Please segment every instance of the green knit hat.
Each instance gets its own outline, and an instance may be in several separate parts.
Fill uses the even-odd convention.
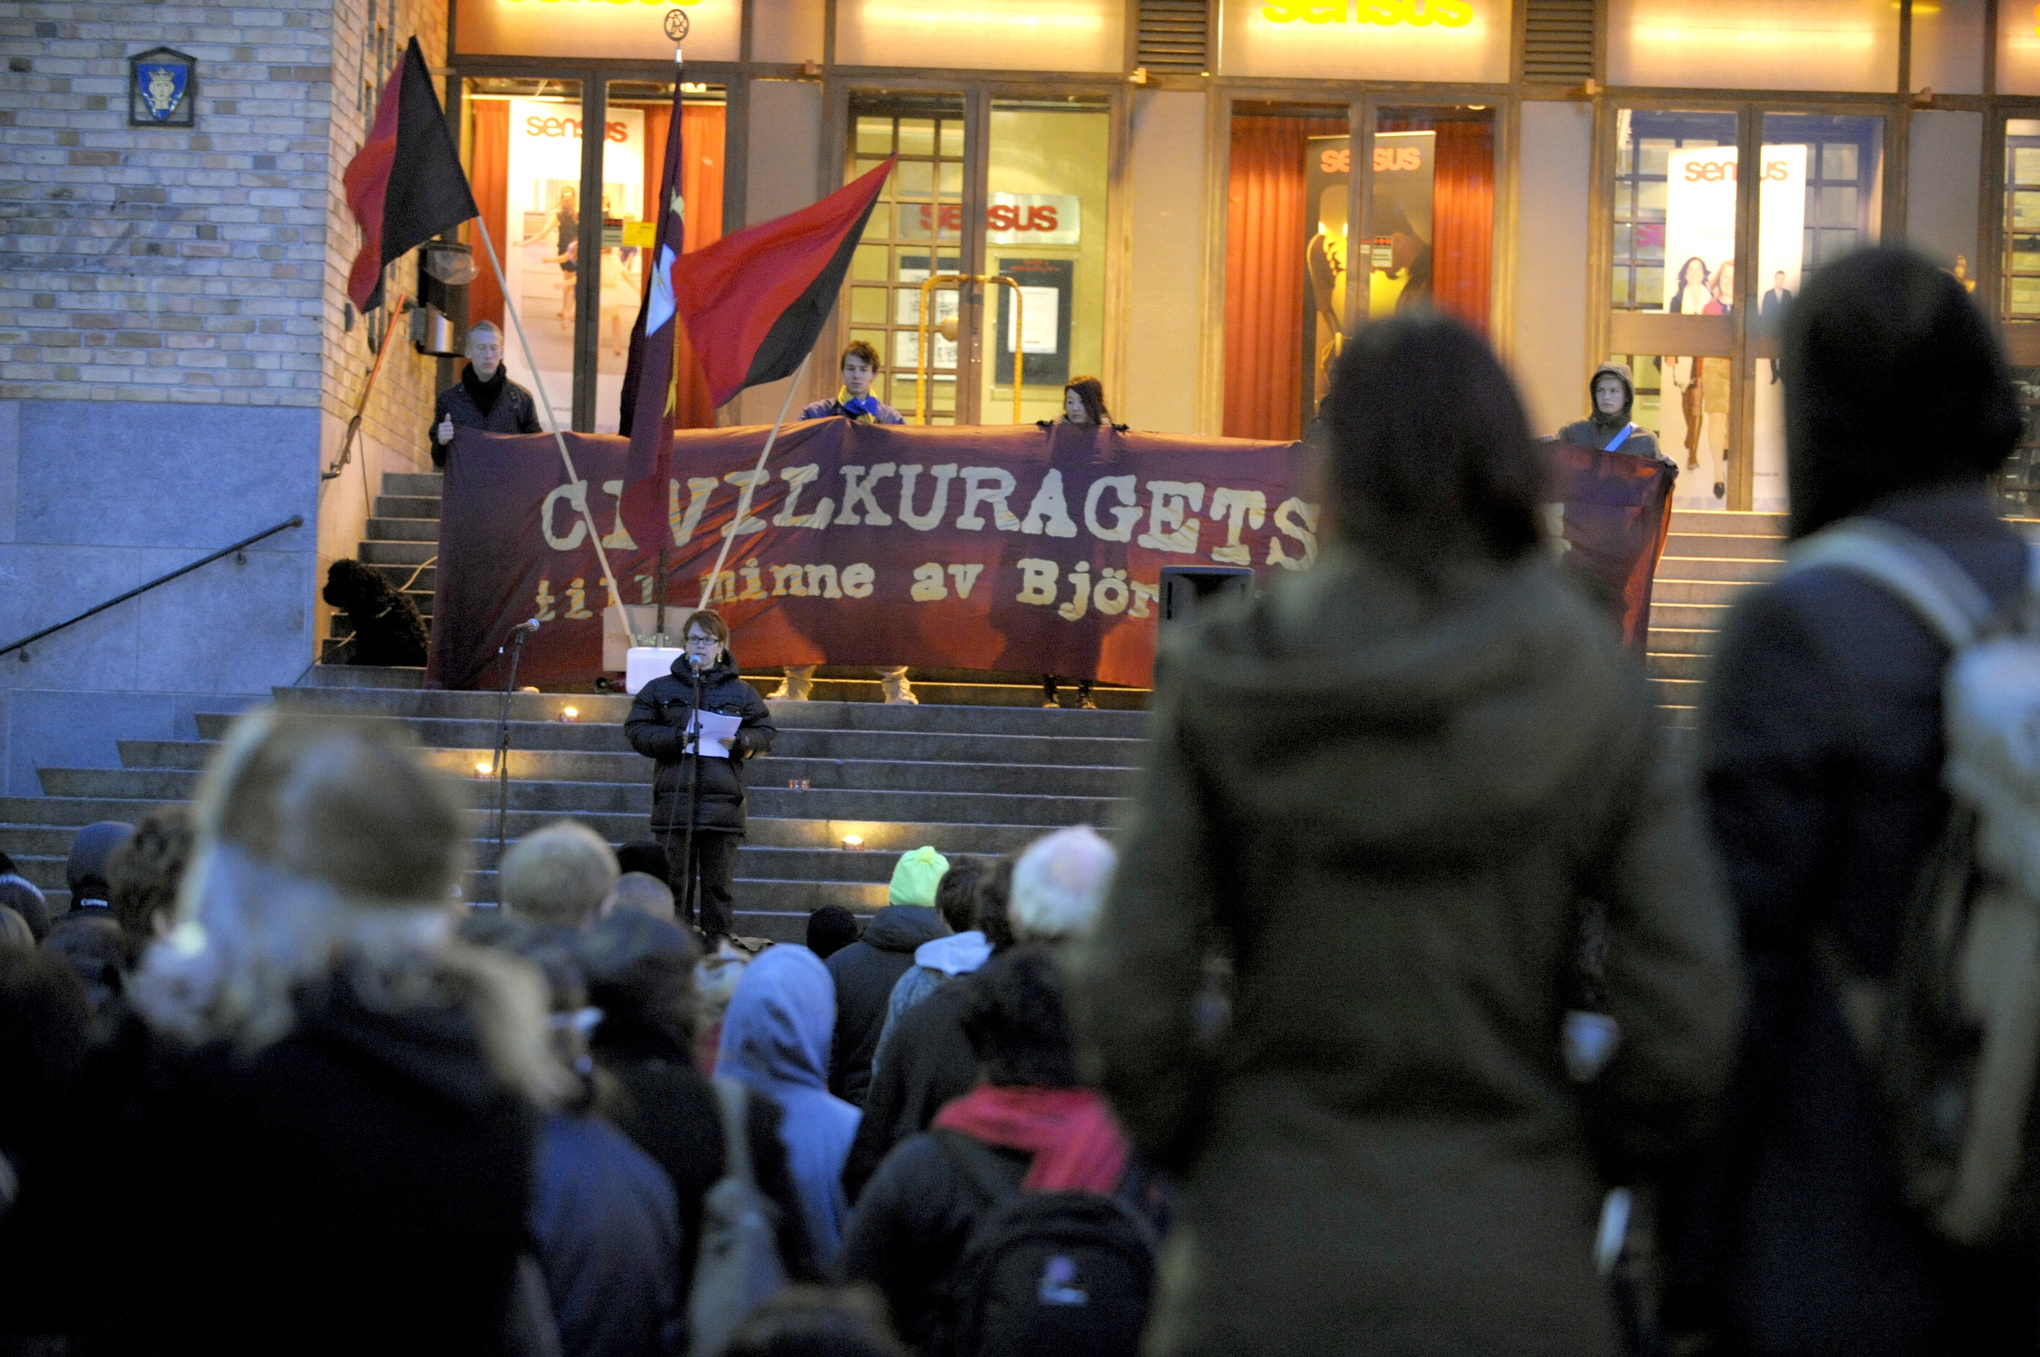
[[[896,865],[889,888],[888,903],[894,905],[932,907],[935,903],[937,885],[949,867],[948,860],[931,846],[923,846],[903,854]]]

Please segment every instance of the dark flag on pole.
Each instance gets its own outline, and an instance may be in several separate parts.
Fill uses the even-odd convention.
[[[414,36],[381,94],[369,138],[342,173],[345,197],[364,234],[349,277],[348,296],[358,310],[370,310],[379,300],[383,269],[409,251],[479,213],[422,54]]]
[[[677,405],[673,276],[673,266],[684,250],[685,212],[682,196],[682,85],[676,78],[662,173],[655,243],[647,255],[645,295],[632,332],[619,409],[619,432],[631,439],[630,476],[650,475],[667,464],[672,444],[673,415]]]
[[[670,266],[670,305],[688,331],[717,407],[749,387],[792,376],[815,344],[834,304],[855,248],[894,161],[890,160],[809,207],[735,233],[692,254],[681,256]],[[630,478],[651,474],[657,464],[650,447],[633,436]],[[647,334],[659,315],[647,302]],[[652,286],[655,298],[667,270],[661,269]],[[640,393],[639,413],[647,406]]]

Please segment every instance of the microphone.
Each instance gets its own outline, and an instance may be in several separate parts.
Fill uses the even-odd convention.
[[[521,633],[525,634],[534,633],[540,629],[540,621],[534,617],[512,627],[512,634]]]

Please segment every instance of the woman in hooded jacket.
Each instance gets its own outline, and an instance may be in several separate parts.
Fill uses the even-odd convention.
[[[825,964],[804,946],[785,944],[769,947],[745,968],[724,1019],[716,1075],[733,1078],[780,1104],[780,1131],[790,1173],[800,1199],[810,1244],[823,1268],[833,1265],[849,1209],[840,1176],[860,1118],[857,1108],[828,1092],[827,1071],[835,1014],[834,983]]]
[[[537,1110],[569,1092],[571,1078],[550,1054],[543,991],[527,966],[461,942],[453,903],[468,829],[455,789],[385,728],[267,710],[238,720],[198,787],[195,850],[170,936],[153,945],[131,984],[125,1021],[82,1074],[67,1108],[61,1155],[39,1165],[0,1228],[0,1332],[69,1334],[76,1349],[227,1354],[488,1354],[503,1351],[521,1275]],[[110,1239],[138,1263],[110,1276],[78,1261],[104,1255]]]
[[[1645,1161],[1688,1143],[1728,1073],[1737,1012],[1732,930],[1687,790],[1666,760],[1643,674],[1542,545],[1538,508],[1546,476],[1515,391],[1485,342],[1458,322],[1435,313],[1376,323],[1349,339],[1324,408],[1320,466],[1323,546],[1314,567],[1163,639],[1147,756],[1110,894],[1092,938],[1071,959],[1080,1036],[1136,1151],[1184,1180],[1182,1211],[1166,1245],[1149,1354],[1612,1354],[1618,1343],[1608,1291],[1593,1262],[1604,1190],[1591,1145]],[[1582,901],[1606,906],[1605,1006],[1622,1039],[1591,1085],[1571,1082],[1560,1041]],[[1231,970],[1229,1019],[1213,1003],[1212,976]]]

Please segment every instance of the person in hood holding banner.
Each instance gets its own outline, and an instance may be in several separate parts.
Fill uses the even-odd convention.
[[[746,827],[744,761],[769,751],[776,733],[763,698],[740,678],[728,649],[729,631],[721,616],[705,608],[688,618],[684,654],[673,663],[671,674],[652,680],[637,694],[624,731],[638,753],[656,760],[650,828],[667,849],[684,914],[691,899],[700,902],[692,920],[712,946],[732,933],[734,861]],[[738,730],[719,739],[720,749],[696,753],[690,731],[696,710],[740,718]]]
[[[443,470],[457,427],[471,427],[494,432],[527,434],[543,432],[531,391],[509,380],[503,364],[503,336],[492,322],[482,321],[470,328],[466,346],[467,365],[457,383],[438,394],[431,434],[431,453],[434,466]]]
[[[1677,474],[1677,465],[1663,455],[1653,434],[1631,421],[1634,398],[1633,380],[1629,369],[1625,364],[1611,362],[1601,365],[1590,380],[1591,413],[1588,418],[1565,425],[1557,434],[1558,441],[1599,451],[1618,452],[1665,462]]]

